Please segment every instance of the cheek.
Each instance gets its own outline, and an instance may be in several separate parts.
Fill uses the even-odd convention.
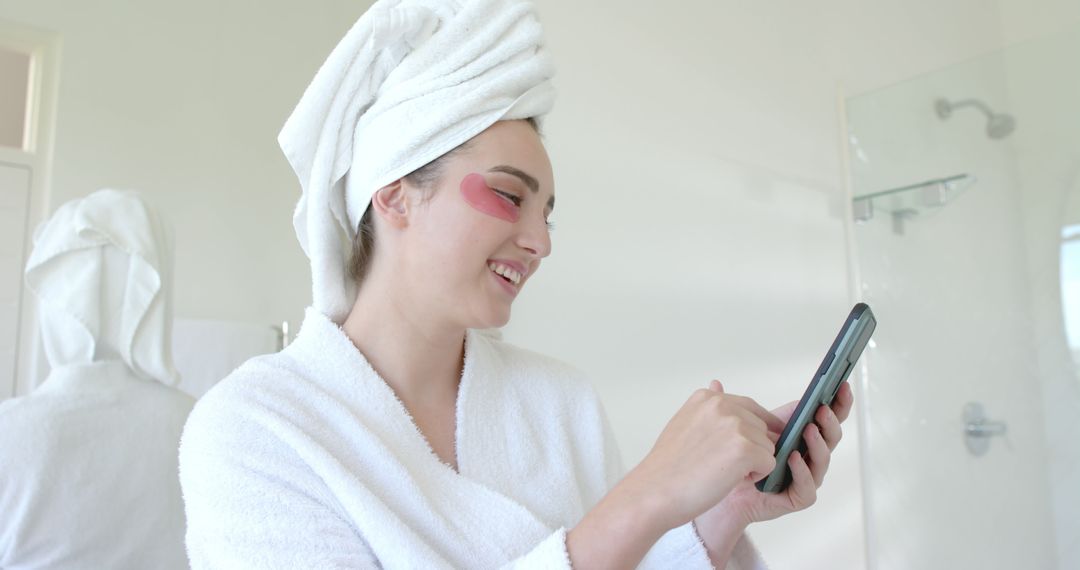
[[[519,211],[517,207],[495,193],[487,184],[483,176],[475,173],[465,177],[461,184],[461,194],[466,203],[478,211],[511,223],[517,222],[519,218]]]

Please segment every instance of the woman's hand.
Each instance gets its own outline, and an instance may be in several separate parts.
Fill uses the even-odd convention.
[[[698,531],[711,551],[714,543],[719,550],[727,550],[733,532],[742,530],[751,523],[769,520],[809,507],[816,501],[817,489],[821,486],[831,458],[831,453],[842,437],[841,423],[850,415],[854,399],[850,386],[843,382],[831,406],[821,406],[815,414],[815,422],[808,425],[802,434],[807,445],[808,460],[796,451],[788,458],[788,466],[792,473],[792,482],[783,493],[772,494],[759,492],[753,483],[761,477],[746,477],[722,501],[695,520]],[[784,423],[788,421],[798,403],[794,401],[773,411]],[[719,393],[724,391],[718,381],[713,381],[709,389]],[[769,433],[771,441],[776,442],[783,427]]]
[[[666,528],[680,527],[719,502],[744,481],[764,477],[775,467],[774,444],[768,432],[782,430],[783,422],[749,398],[726,394],[721,391],[701,389],[695,392],[670,421],[645,459],[620,482],[619,486],[654,498],[656,520]]]
[[[661,535],[671,529],[685,524],[715,505],[743,481],[764,477],[775,467],[774,444],[768,433],[782,429],[783,422],[748,398],[705,389],[695,392],[669,422],[644,460],[624,477],[567,535],[567,550],[575,568],[635,568]],[[743,532],[740,527],[735,533],[736,538]]]

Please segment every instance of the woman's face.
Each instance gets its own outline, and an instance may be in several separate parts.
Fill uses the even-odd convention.
[[[409,255],[401,257],[413,301],[431,305],[422,308],[430,316],[441,315],[456,326],[479,328],[503,326],[510,318],[510,305],[551,250],[548,222],[554,203],[553,173],[549,159],[537,132],[526,121],[500,121],[473,139],[465,149],[453,154],[445,161],[436,188],[426,191],[407,188],[411,203],[408,230],[402,234]]]

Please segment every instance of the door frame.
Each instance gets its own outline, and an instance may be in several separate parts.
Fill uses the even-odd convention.
[[[47,216],[51,208],[51,186],[58,97],[61,40],[59,34],[0,18],[0,46],[30,55],[29,95],[27,101],[27,118],[23,149],[6,148],[0,147],[0,161],[15,167],[24,167],[30,170],[30,191],[24,239],[23,265],[29,254],[34,230]],[[0,399],[28,394],[43,378],[48,371],[38,338],[39,332],[36,304],[26,291],[24,282],[20,288],[19,320],[16,338],[16,371],[13,380],[0,379],[0,383],[10,382],[9,386],[0,385]]]

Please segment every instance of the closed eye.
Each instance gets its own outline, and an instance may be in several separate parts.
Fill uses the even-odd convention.
[[[496,189],[491,189],[497,194],[514,204],[516,206],[520,207],[522,202],[521,198],[513,194]]]

